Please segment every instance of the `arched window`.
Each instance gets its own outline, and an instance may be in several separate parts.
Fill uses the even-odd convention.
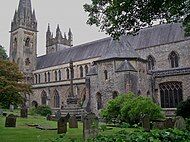
[[[148,70],[153,70],[155,65],[155,60],[150,54],[147,58],[148,64]]]
[[[61,70],[58,71],[59,76],[59,80],[60,82],[62,77],[61,74]]]
[[[106,80],[108,79],[108,73],[106,69],[104,72],[105,81]]]
[[[35,83],[37,84],[38,83],[38,79],[37,74],[33,75],[35,76]]]
[[[30,39],[31,38],[27,37],[25,42],[25,46],[29,47],[30,45]]]
[[[180,102],[183,100],[182,83],[181,82],[165,82],[167,83],[162,83],[159,85],[160,89],[161,106],[163,108],[175,108],[179,103]]]
[[[88,73],[88,65],[85,65],[85,75],[89,74]]]
[[[114,99],[118,96],[118,92],[116,91],[114,91],[112,95],[113,100]]]
[[[70,75],[68,67],[66,70],[67,78],[68,80],[70,77]]]
[[[81,65],[79,69],[80,71],[80,78],[83,78],[83,67]]]
[[[47,93],[44,91],[42,91],[41,96],[41,104],[43,105],[47,105]]]
[[[39,73],[38,78],[38,82],[41,83],[41,75]]]
[[[32,101],[32,106],[36,108],[38,107],[38,103],[36,101]]]
[[[54,74],[55,76],[55,81],[57,81],[57,71],[53,72],[56,74]]]
[[[48,74],[44,73],[45,82],[47,82],[47,75]]]
[[[102,96],[99,92],[96,94],[97,100],[97,107],[98,111],[100,108],[101,110],[103,106],[102,103]]]
[[[17,37],[16,39],[15,37],[14,41],[13,45],[14,43],[13,47],[16,51],[17,47]]]
[[[50,73],[50,72],[48,72],[48,82],[50,82],[50,76],[51,78]]]
[[[30,65],[30,60],[31,59],[27,58],[25,60],[25,65],[28,66]]]
[[[54,106],[55,108],[59,108],[60,106],[60,98],[59,94],[57,90],[55,90],[54,93]]]
[[[172,51],[169,55],[169,59],[171,67],[171,68],[175,68],[179,66],[179,58],[176,52]]]

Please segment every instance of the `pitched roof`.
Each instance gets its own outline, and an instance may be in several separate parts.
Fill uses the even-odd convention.
[[[136,53],[134,49],[141,49],[143,48],[170,43],[187,39],[184,35],[184,31],[182,25],[183,24],[176,23],[174,24],[167,24],[159,25],[148,28],[143,29],[138,32],[137,35],[133,36],[131,35],[127,36],[123,36],[120,41],[115,41],[111,39],[113,38],[106,38],[92,42],[72,47],[68,49],[64,49],[60,51],[50,54],[38,57],[37,60],[37,69],[40,69],[49,67],[64,64],[62,63],[67,63],[72,60],[73,61],[78,61],[92,58],[101,57],[100,59],[106,59],[119,56],[120,57],[138,57],[138,54]],[[119,47],[120,48],[115,48],[115,47]]]
[[[37,69],[40,69],[49,67],[59,65],[66,63],[68,63],[72,60],[73,62],[88,59],[93,58],[100,57],[104,51],[105,47],[108,46],[110,39],[111,38],[107,38],[96,41],[88,43],[66,49],[64,49],[60,51],[54,53],[41,56],[37,58]]]
[[[128,71],[132,71],[136,72],[135,68],[126,60],[122,62],[116,70],[117,72]]]
[[[127,42],[124,41],[126,41],[123,36],[118,40],[111,39],[109,46],[108,45],[101,57],[98,61],[110,59],[119,58],[138,58],[140,57],[133,47]]]
[[[137,35],[133,36],[132,35],[124,37],[126,38],[126,39],[131,45],[133,47],[136,49],[141,49],[147,47],[155,46],[157,45],[161,45],[178,41],[185,40],[186,38],[184,35],[184,30],[182,26],[183,25],[179,23],[176,23],[172,24],[166,24],[158,25],[148,28],[143,29],[138,32]]]

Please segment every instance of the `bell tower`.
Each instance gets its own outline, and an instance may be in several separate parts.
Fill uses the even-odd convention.
[[[35,70],[36,66],[37,50],[37,22],[34,9],[32,12],[31,0],[20,0],[19,3],[18,10],[15,10],[14,16],[12,22],[11,21],[10,41],[10,61],[17,63],[21,72],[25,74],[27,82],[30,82],[32,77],[32,71]]]

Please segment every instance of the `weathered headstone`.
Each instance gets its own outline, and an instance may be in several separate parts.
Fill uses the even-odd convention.
[[[174,126],[176,128],[181,130],[185,130],[186,128],[186,124],[184,118],[181,116],[177,116],[176,119]]]
[[[165,128],[173,128],[174,127],[174,123],[172,118],[167,118],[165,121]]]
[[[99,125],[98,117],[95,117],[97,116],[93,113],[90,113],[86,115],[83,119],[83,137],[84,139],[93,138],[97,136],[98,134],[98,123]]]
[[[20,117],[23,118],[27,118],[28,116],[28,110],[26,106],[24,107],[22,107],[20,113]]]
[[[9,108],[12,113],[14,109],[14,104],[13,106],[11,103]]]
[[[145,115],[142,119],[142,125],[145,131],[149,132],[150,130],[150,119],[148,115]]]
[[[49,114],[46,115],[46,120],[50,121],[51,119],[51,115]]]
[[[3,111],[4,110],[0,109],[0,115],[3,115]]]
[[[70,117],[70,114],[68,112],[67,115],[64,117],[67,119],[67,123]]]
[[[70,117],[69,120],[69,128],[78,128],[78,122],[76,116],[77,115],[74,115]]]
[[[61,117],[61,111],[59,109],[55,114],[56,121],[57,119],[58,121]]]
[[[12,114],[10,114],[10,115],[6,117],[5,126],[6,127],[16,127],[16,116],[15,116]]]
[[[56,133],[60,134],[68,132],[67,131],[67,121],[68,121],[66,117],[62,117],[58,120],[57,124],[58,124],[57,128],[58,126],[57,130],[58,128],[58,132]]]

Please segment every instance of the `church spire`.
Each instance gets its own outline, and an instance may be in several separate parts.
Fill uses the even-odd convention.
[[[24,28],[37,31],[37,22],[35,14],[35,11],[32,12],[31,0],[20,0],[19,3],[18,8],[18,12],[14,15],[16,16],[13,16],[18,18],[16,22],[14,19],[16,18],[13,18],[13,22],[11,27],[11,31],[18,29],[20,27],[24,27]]]

